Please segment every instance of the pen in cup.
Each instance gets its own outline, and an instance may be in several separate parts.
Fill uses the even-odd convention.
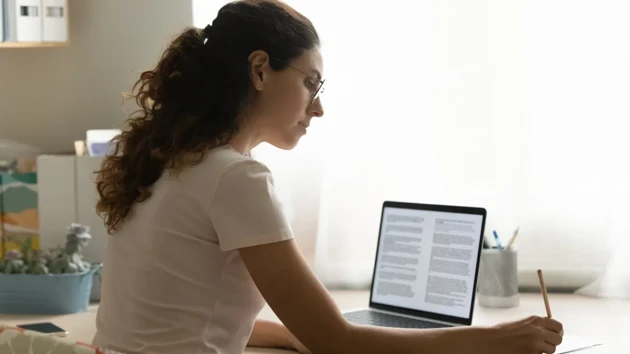
[[[493,230],[493,233],[497,247],[499,250],[503,250],[504,249],[502,245],[498,235],[496,231],[497,230]]]

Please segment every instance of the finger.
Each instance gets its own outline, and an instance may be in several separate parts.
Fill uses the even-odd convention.
[[[545,341],[551,344],[556,346],[562,343],[562,336],[558,333],[548,330],[547,329],[545,336]]]
[[[537,349],[538,350],[542,353],[551,354],[555,353],[556,349],[556,346],[546,342],[539,342]]]
[[[563,329],[563,325],[558,321],[554,319],[550,318],[545,318],[545,327],[555,332],[560,333]]]
[[[532,323],[537,325],[538,326],[544,327],[546,323],[546,318],[543,317],[538,315],[534,315],[527,317],[525,320],[526,323]]]
[[[509,322],[508,323],[515,325],[522,325],[531,323],[535,323],[535,316],[530,316],[522,318],[521,319]]]

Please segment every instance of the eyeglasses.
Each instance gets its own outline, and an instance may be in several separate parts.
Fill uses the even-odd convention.
[[[273,59],[278,61],[299,72],[305,75],[319,83],[317,89],[313,94],[311,104],[323,93],[325,88],[324,87],[325,79],[319,79],[293,66],[279,59],[275,58],[273,58]]]

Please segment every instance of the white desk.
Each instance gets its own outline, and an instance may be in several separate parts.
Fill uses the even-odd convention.
[[[561,294],[550,294],[550,302],[553,316],[563,322],[565,327],[565,334],[585,338],[593,338],[605,343],[605,345],[588,351],[584,351],[585,354],[599,354],[630,353],[630,301],[607,300]],[[0,323],[11,325],[33,322],[50,321],[69,331],[70,338],[90,343],[95,331],[95,316],[98,305],[92,305],[88,312],[62,316],[46,316],[0,315]],[[540,294],[522,294],[520,307],[510,309],[488,309],[476,306],[474,316],[474,324],[492,324],[504,321],[519,319],[534,314],[545,315],[544,304]],[[331,293],[341,309],[347,309],[366,306],[368,299],[368,293],[363,291],[344,291]],[[249,348],[245,353],[287,353],[286,351],[269,349]],[[260,318],[272,320],[278,320],[270,308],[266,307],[261,313]]]

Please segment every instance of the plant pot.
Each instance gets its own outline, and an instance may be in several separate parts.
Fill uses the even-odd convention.
[[[0,274],[0,313],[7,314],[68,314],[87,311],[91,294],[94,274],[101,268],[93,266],[92,270],[83,273],[39,275],[35,274]]]

